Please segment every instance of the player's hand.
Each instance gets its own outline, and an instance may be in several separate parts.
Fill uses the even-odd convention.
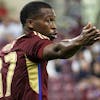
[[[89,46],[87,45],[91,45],[99,40],[100,40],[100,30],[99,30],[94,26],[90,23],[88,23],[83,29],[81,35],[80,33],[81,41],[82,45]]]

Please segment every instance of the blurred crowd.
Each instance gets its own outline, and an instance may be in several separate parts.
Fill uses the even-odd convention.
[[[49,61],[47,68],[47,69],[49,76],[49,80],[48,84],[49,90],[49,100],[100,100],[100,60],[100,42],[98,42],[93,45],[94,46],[86,47],[82,48],[78,53],[71,58],[70,59],[60,60],[60,59]],[[19,36],[23,33],[22,31],[22,27],[19,20],[17,20],[8,16],[9,15],[9,11],[8,10],[3,2],[0,2],[0,49],[5,45]],[[69,29],[65,30],[61,28],[60,29],[59,31],[65,33],[63,34],[59,34],[58,38],[55,42],[68,36],[69,37],[74,37],[80,34],[83,26],[85,26],[84,25],[80,16],[74,16],[76,21],[75,23],[72,19],[70,23],[72,23],[73,26],[68,28]],[[66,33],[67,35],[64,34]]]
[[[51,70],[49,74],[50,75],[49,84],[49,99],[52,100],[100,100],[100,44],[99,42],[88,48],[84,48],[73,57],[71,59],[65,60],[55,60],[48,62],[53,64],[54,65],[52,69],[49,68],[52,66],[52,65],[48,64],[48,71]]]
[[[22,27],[19,20],[12,18],[10,18],[8,9],[6,7],[4,2],[0,1],[0,49],[6,44],[12,41],[13,40],[17,37],[21,35],[22,33]]]

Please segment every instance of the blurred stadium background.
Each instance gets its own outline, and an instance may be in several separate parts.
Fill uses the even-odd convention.
[[[49,100],[100,100],[100,42],[96,42],[93,46],[86,48],[82,48],[76,55],[69,59],[65,60],[60,60],[60,59],[49,61],[47,68],[47,70],[49,75],[49,79],[48,83],[49,87]],[[96,27],[100,29],[100,0],[40,0],[50,3],[54,8],[56,12],[57,16],[57,20],[56,22],[58,27],[59,33],[58,39],[54,41],[56,41],[60,40],[66,37],[67,38],[72,38],[80,34],[83,26],[87,24],[88,22],[89,21],[95,25]],[[0,49],[6,44],[8,43],[20,35],[21,35],[22,31],[22,27],[20,23],[19,16],[20,9],[27,3],[34,0],[0,0]]]

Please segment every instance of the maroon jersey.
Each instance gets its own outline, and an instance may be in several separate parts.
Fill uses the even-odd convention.
[[[48,78],[46,69],[47,61],[44,61],[42,58],[43,48],[47,45],[51,43],[52,43],[46,36],[42,35],[39,33],[34,32],[26,35],[24,35],[22,36],[11,43],[6,45],[0,52],[0,100],[47,100],[47,82]]]

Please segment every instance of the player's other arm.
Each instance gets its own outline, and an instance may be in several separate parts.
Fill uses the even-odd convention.
[[[57,43],[53,43],[45,47],[43,53],[43,58],[47,60],[50,60],[58,58],[61,59],[66,59],[73,56],[78,50],[84,46],[89,46],[96,42],[96,41],[100,40],[100,31],[95,28],[95,27],[90,24],[89,24],[83,28],[82,33],[78,36],[72,39],[66,39],[61,41]]]

